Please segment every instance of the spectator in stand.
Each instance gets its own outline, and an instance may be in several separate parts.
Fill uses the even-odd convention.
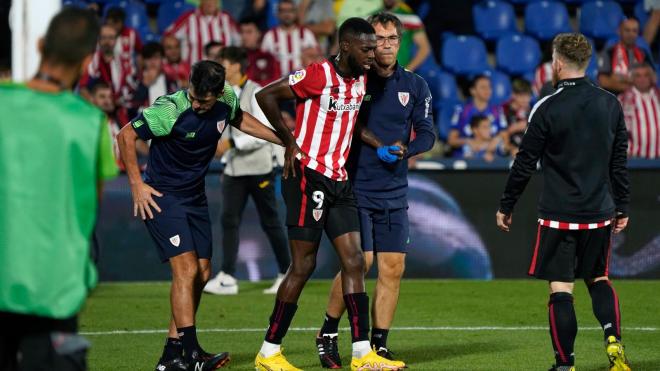
[[[294,71],[302,68],[302,59],[301,61],[302,50],[309,47],[318,47],[318,43],[313,32],[308,28],[297,24],[297,11],[293,0],[280,0],[278,7],[278,17],[280,24],[266,32],[263,39],[261,49],[277,56],[280,62],[281,73],[285,76]]]
[[[141,54],[143,61],[142,77],[135,94],[136,105],[142,109],[152,105],[158,97],[173,93],[180,89],[176,80],[172,80],[163,72],[163,48],[159,43],[151,42],[144,46]]]
[[[207,43],[204,48],[204,59],[216,61],[219,57],[219,55],[223,47],[224,46],[220,43],[215,41],[210,41],[212,42]]]
[[[536,69],[534,77],[533,90],[533,94],[540,99],[544,96],[543,92],[548,89],[548,84],[551,89],[552,87],[552,61],[547,61],[540,64]]]
[[[187,88],[191,69],[189,63],[183,61],[181,51],[181,42],[173,36],[164,36],[162,42],[165,59],[163,65],[163,70],[169,80],[177,81],[180,88]]]
[[[650,15],[645,25],[644,24],[643,36],[647,44],[651,45],[654,43],[658,30],[660,27],[660,1],[656,0],[644,0],[644,9],[646,12],[650,12]]]
[[[411,71],[415,71],[426,59],[431,53],[431,47],[422,21],[407,4],[399,0],[383,0],[383,10],[393,13],[400,19],[404,26],[404,30],[401,36],[399,51],[397,55],[397,59],[400,65]]]
[[[164,35],[172,35],[181,41],[182,45],[183,59],[191,65],[203,59],[204,46],[213,41],[220,42],[223,46],[240,45],[241,41],[236,22],[229,14],[221,10],[219,6],[219,0],[201,0],[198,9],[190,11],[183,14],[169,27],[165,31]]]
[[[134,64],[124,64],[116,56],[115,49],[118,36],[116,29],[106,24],[101,27],[97,50],[94,54],[91,62],[88,66],[79,83],[81,95],[91,102],[89,90],[92,84],[99,80],[104,82],[112,88],[115,105],[119,106],[119,108],[127,111],[121,114],[131,117],[135,113],[132,105],[133,99],[133,95],[137,86],[137,76],[136,69]]]
[[[246,73],[249,79],[262,86],[264,86],[282,77],[279,60],[271,53],[260,49],[261,45],[261,39],[262,35],[256,19],[252,18],[247,18],[240,21],[240,34],[243,42],[243,46],[247,53],[248,62]]]
[[[602,52],[598,60],[599,70],[598,79],[600,84],[603,88],[615,93],[620,93],[631,87],[632,83],[629,72],[630,65],[644,63],[653,63],[650,55],[643,49],[637,45],[637,39],[639,35],[639,22],[633,18],[627,18],[620,23],[618,31],[619,37],[619,41]]]
[[[119,150],[117,142],[117,135],[123,126],[129,122],[129,118],[121,116],[115,105],[113,100],[111,87],[103,81],[98,81],[93,83],[90,89],[91,97],[91,102],[102,111],[105,113],[110,134],[111,134],[113,152],[117,165],[121,171],[125,170],[122,162],[120,158]],[[136,148],[139,154],[144,156],[148,156],[149,147],[147,143],[139,139],[136,143]]]
[[[132,28],[125,25],[125,18],[126,16],[124,10],[118,7],[111,7],[108,11],[106,17],[105,24],[115,29],[118,35],[117,41],[115,47],[115,56],[119,58],[125,69],[131,68],[127,64],[134,65],[132,66],[138,65],[138,58],[142,48],[142,42],[137,32]]]
[[[632,66],[632,87],[619,95],[629,136],[628,155],[632,157],[655,159],[660,158],[660,92],[656,84],[656,77],[655,72],[649,64],[639,64]]]
[[[532,90],[529,82],[521,78],[513,79],[512,86],[512,91],[511,98],[508,102],[504,104],[503,108],[508,125],[506,131],[509,143],[509,148],[512,156],[515,156],[522,141],[522,137],[526,129],[528,117],[531,109]]]
[[[316,37],[323,51],[327,51],[331,45],[331,41],[336,31],[336,16],[335,16],[333,0],[301,0],[298,9],[298,18],[302,24],[310,29]]]
[[[490,79],[487,75],[479,75],[473,79],[469,91],[472,99],[462,106],[458,106],[452,118],[450,130],[447,141],[450,147],[454,149],[453,156],[460,156],[462,148],[473,135],[470,125],[472,117],[476,115],[482,115],[487,117],[491,125],[491,133],[493,136],[498,135],[505,135],[505,130],[508,125],[502,107],[489,102],[492,95],[492,91]]]
[[[481,115],[474,115],[470,120],[469,124],[472,134],[471,138],[467,139],[461,150],[462,157],[467,158],[480,158],[488,162],[492,162],[496,156],[501,157],[506,156],[507,150],[507,145],[502,136],[493,136],[491,129],[491,121],[487,116]]]

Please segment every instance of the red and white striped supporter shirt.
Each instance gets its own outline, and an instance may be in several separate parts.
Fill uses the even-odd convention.
[[[182,41],[182,53],[183,59],[191,65],[204,58],[204,46],[212,41],[218,42],[226,46],[241,45],[240,35],[235,21],[227,12],[219,11],[214,15],[203,15],[199,9],[182,14],[172,25],[165,30],[164,36],[168,35],[172,35]]]
[[[339,75],[332,62],[325,60],[318,63],[313,63],[304,70],[300,70],[289,76],[289,85],[298,98],[296,108],[296,126],[294,135],[298,146],[309,156],[301,161],[303,165],[324,175],[334,180],[343,181],[348,179],[347,172],[344,167],[349,153],[353,132],[359,109],[366,91],[366,74],[356,78],[346,78]]]
[[[535,72],[533,84],[532,88],[534,95],[539,96],[541,89],[545,83],[552,81],[552,66],[551,62],[547,62],[538,66]]]
[[[128,64],[135,65],[136,55],[142,51],[142,43],[138,34],[134,29],[125,26],[122,30],[117,39],[115,50],[115,56],[121,60],[124,69],[128,69],[131,67],[126,65]]]
[[[97,80],[101,80],[111,86],[116,103],[123,106],[129,106],[138,83],[137,68],[133,63],[128,63],[117,56],[112,59],[110,63],[106,62],[101,51],[97,49],[79,83],[80,87],[89,87],[90,83]]]
[[[282,75],[285,76],[298,69],[302,68],[302,50],[312,47],[315,48],[319,46],[316,38],[312,31],[305,27],[300,26],[290,30],[286,30],[280,27],[275,27],[266,32],[262,40],[262,44],[261,49],[271,53],[279,59]]]
[[[642,93],[634,87],[619,95],[629,136],[628,145],[628,152],[629,156],[634,157],[647,158],[651,159],[660,158],[660,92],[657,87],[653,87],[648,93]]]

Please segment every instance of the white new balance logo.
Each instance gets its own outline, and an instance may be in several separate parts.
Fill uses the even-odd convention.
[[[195,365],[195,370],[193,371],[203,371],[203,365],[205,364],[197,362]]]

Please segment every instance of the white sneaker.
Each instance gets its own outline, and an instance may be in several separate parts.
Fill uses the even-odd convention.
[[[205,292],[218,295],[234,295],[238,294],[238,284],[236,279],[232,276],[221,271],[217,276],[208,281],[203,290]]]
[[[275,280],[273,284],[270,288],[262,290],[264,294],[277,294],[277,292],[283,280],[284,276],[284,275],[280,273]]]

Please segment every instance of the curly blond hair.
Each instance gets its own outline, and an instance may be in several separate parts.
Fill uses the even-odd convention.
[[[584,70],[588,66],[592,53],[592,49],[591,44],[587,38],[581,33],[561,33],[556,36],[553,41],[553,50],[563,61],[572,65],[580,70]]]

